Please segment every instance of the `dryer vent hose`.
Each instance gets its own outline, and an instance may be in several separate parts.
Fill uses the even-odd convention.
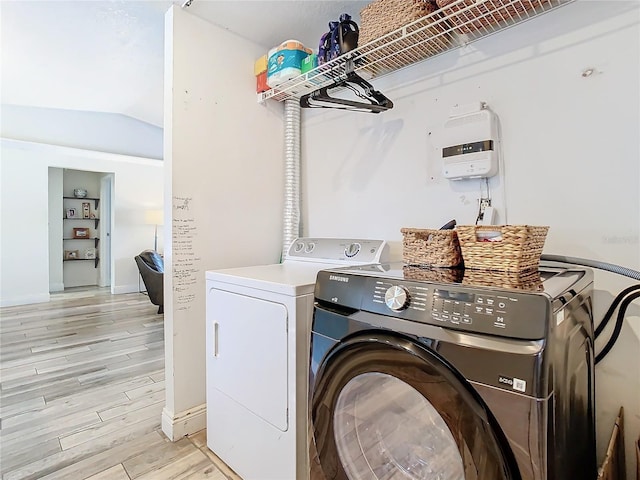
[[[287,99],[284,103],[284,122],[285,128],[284,159],[284,201],[283,224],[283,233],[281,259],[285,258],[290,244],[299,236],[300,230],[300,132],[301,110],[299,100]]]
[[[610,352],[620,335],[622,328],[627,308],[632,302],[640,297],[640,284],[629,286],[616,296],[595,331],[595,337],[598,338],[608,324],[617,308],[618,310],[615,325],[609,339],[605,345],[595,357],[595,363],[597,364]],[[550,261],[555,261],[595,268],[608,271],[635,279],[640,281],[640,272],[624,267],[612,264],[586,259],[553,255],[542,255],[540,259]]]
[[[595,268],[608,271],[635,279],[640,281],[640,272],[629,268],[603,262],[580,258],[555,255],[547,255],[543,254],[540,260],[555,261],[573,264]]]

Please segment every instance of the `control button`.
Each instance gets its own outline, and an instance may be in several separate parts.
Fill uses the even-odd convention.
[[[461,323],[466,324],[472,324],[472,318],[468,317],[464,317],[461,319]]]
[[[495,300],[487,298],[489,299],[486,300],[487,305],[492,306],[494,305],[494,301]]]
[[[446,299],[443,303],[442,310],[443,312],[452,313],[453,311],[453,306],[451,300]]]
[[[392,286],[386,291],[385,296],[385,303],[391,310],[395,311],[399,311],[407,307],[409,303],[409,296],[408,291],[404,288],[400,286]]]
[[[351,258],[358,254],[362,246],[358,243],[352,243],[346,247],[344,252],[345,256]]]
[[[308,243],[305,249],[306,254],[307,253],[311,253],[315,248],[315,243],[311,242],[309,243]]]
[[[301,252],[304,248],[304,243],[302,242],[297,242],[294,247],[294,252],[297,252],[295,253]]]
[[[503,302],[499,302],[498,304],[498,308],[502,309],[506,308],[506,304]]]

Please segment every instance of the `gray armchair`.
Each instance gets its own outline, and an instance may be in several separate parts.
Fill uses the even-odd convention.
[[[151,303],[159,307],[157,314],[163,313],[163,286],[164,266],[162,257],[155,250],[146,250],[134,257],[148,294]]]

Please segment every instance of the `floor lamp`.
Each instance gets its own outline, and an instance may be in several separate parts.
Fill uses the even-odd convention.
[[[159,209],[157,210],[149,210],[145,212],[145,223],[150,225],[154,225],[155,229],[154,234],[154,251],[158,251],[157,247],[158,237],[158,226],[163,226],[163,210]]]

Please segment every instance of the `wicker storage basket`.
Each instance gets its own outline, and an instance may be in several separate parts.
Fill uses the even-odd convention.
[[[461,284],[473,286],[484,286],[498,288],[507,288],[528,291],[541,291],[543,287],[542,281],[538,270],[528,270],[521,272],[496,271],[468,269],[464,271],[464,276]]]
[[[462,281],[464,274],[464,270],[459,268],[434,268],[422,266],[410,265],[405,265],[403,268],[403,273],[404,279],[411,280],[423,280],[435,282],[452,283],[459,283]]]
[[[406,264],[413,265],[426,265],[434,267],[454,267],[462,264],[462,256],[457,234],[455,230],[439,230],[407,228],[402,228],[401,232],[403,235],[403,260]]]
[[[494,27],[502,22],[521,18],[525,12],[550,1],[551,0],[482,0],[478,1],[474,0],[436,0],[438,6],[442,9],[442,13],[447,16],[450,23],[456,27],[456,31],[460,33],[469,33],[477,30],[494,29]]]
[[[377,75],[389,70],[401,67],[442,52],[450,47],[450,35],[445,33],[449,29],[443,22],[435,24],[418,32],[419,29],[441,17],[437,15],[406,29],[411,35],[410,39],[401,40],[402,35],[398,33],[387,35],[392,32],[419,19],[433,14],[437,9],[436,0],[375,0],[361,10],[361,19],[358,43],[360,47],[359,52],[363,54],[368,64],[367,68],[372,74]],[[386,35],[384,41],[367,44]]]
[[[418,19],[434,12],[437,8],[435,0],[420,1],[408,0],[375,0],[360,11],[361,19],[358,42],[359,45],[364,45],[386,34]]]
[[[514,225],[496,226],[463,226],[457,225],[456,229],[459,238],[462,254],[466,268],[518,272],[531,269],[537,269],[549,226]],[[485,241],[483,237],[494,237],[494,241]]]

